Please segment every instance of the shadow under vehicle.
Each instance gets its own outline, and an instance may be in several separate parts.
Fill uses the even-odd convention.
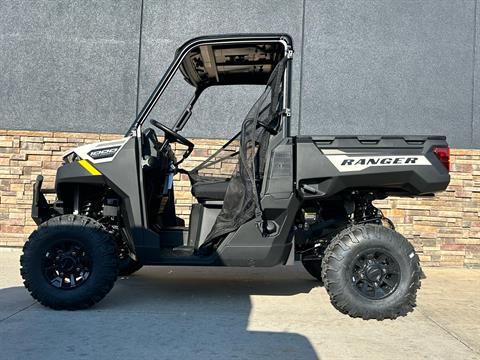
[[[279,359],[289,355],[294,358],[311,360],[321,358],[321,349],[315,349],[308,336],[297,331],[284,319],[276,318],[269,321],[269,303],[278,299],[281,303],[299,294],[307,294],[318,285],[298,267],[280,268],[248,268],[166,267],[143,267],[137,276],[119,278],[111,292],[93,311],[72,312],[66,311],[50,311],[34,305],[22,286],[0,289],[0,344],[3,359],[70,359],[74,358],[115,359],[149,358],[156,359]],[[28,344],[15,340],[22,335],[29,338]],[[56,346],[52,347],[50,342],[52,333],[56,334]],[[78,344],[71,344],[71,338],[82,339]],[[132,331],[118,331],[118,329],[132,329]],[[259,314],[262,320],[256,319]]]
[[[118,274],[131,274],[144,265],[176,265],[266,267],[301,261],[309,273],[323,282],[334,306],[341,311],[355,317],[382,319],[404,315],[412,309],[420,282],[419,260],[411,244],[395,230],[393,224],[371,202],[391,196],[430,196],[445,189],[449,182],[449,150],[444,136],[294,136],[290,135],[291,105],[291,69],[294,56],[291,37],[285,34],[244,34],[200,37],[189,41],[179,48],[172,63],[123,139],[81,146],[65,154],[64,163],[57,171],[55,190],[42,189],[42,176],[35,182],[32,216],[39,226],[26,243],[21,261],[23,279],[32,296],[45,305],[57,309],[77,309],[89,307],[103,298],[113,286]],[[202,92],[209,86],[264,85],[265,89],[248,113],[238,133],[198,166],[188,171],[179,166],[193,152],[194,144],[180,133],[187,123]],[[149,117],[152,111],[178,70],[192,87],[192,97],[172,129]],[[190,178],[192,194],[198,201],[192,206],[188,228],[176,214],[172,177],[179,173]],[[50,204],[43,195],[53,191],[58,199]],[[185,149],[178,159],[172,148],[174,144]],[[163,136],[160,141],[155,130],[160,130]]]

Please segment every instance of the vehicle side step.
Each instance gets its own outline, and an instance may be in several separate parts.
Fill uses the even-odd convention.
[[[180,247],[170,248],[165,248],[161,249],[161,256],[167,257],[188,256],[192,256],[194,252],[194,247],[188,246],[178,246]]]

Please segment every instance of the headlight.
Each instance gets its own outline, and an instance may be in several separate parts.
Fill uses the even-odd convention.
[[[81,160],[81,158],[74,152],[72,152],[63,157],[63,162],[64,164],[68,164],[73,162]]]

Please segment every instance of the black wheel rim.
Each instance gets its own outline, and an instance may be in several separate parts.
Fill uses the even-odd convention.
[[[57,242],[48,249],[43,257],[42,266],[42,271],[46,279],[51,286],[60,289],[74,289],[84,284],[91,274],[91,259],[84,247],[80,242],[72,240],[62,240]]]
[[[369,299],[376,300],[384,299],[389,296],[397,289],[401,276],[399,264],[387,250],[376,248],[378,249],[368,249],[357,255],[351,268],[351,280],[354,287],[360,294]]]

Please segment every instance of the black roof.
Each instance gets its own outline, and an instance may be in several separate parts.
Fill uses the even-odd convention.
[[[265,84],[278,61],[285,55],[284,43],[291,48],[292,40],[288,34],[223,34],[198,37],[190,40],[183,44],[176,52],[176,56],[181,56],[186,51],[180,69],[186,81],[198,88],[204,88],[215,85],[250,84]]]

